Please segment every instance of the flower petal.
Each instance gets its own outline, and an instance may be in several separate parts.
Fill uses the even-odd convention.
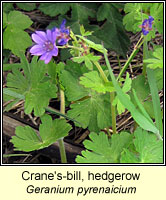
[[[52,55],[53,56],[57,56],[58,54],[58,48],[56,47],[50,52]]]
[[[63,20],[60,26],[60,29],[65,29],[66,19],[63,19]]]
[[[146,35],[150,32],[148,30],[142,29],[143,35]]]
[[[47,41],[47,37],[45,32],[43,31],[35,31],[36,33],[44,42]]]
[[[152,16],[149,16],[149,22],[151,23],[154,19]]]
[[[56,40],[56,34],[52,34],[54,33],[52,31],[48,29],[46,32],[47,34],[47,39],[53,43],[54,44]]]
[[[62,38],[58,40],[58,44],[60,45],[64,45],[69,41],[67,39]]]
[[[145,26],[148,21],[148,19],[145,19],[142,24],[142,26]]]
[[[42,47],[41,45],[33,45],[35,46],[31,47],[30,52],[31,54],[40,56],[41,55],[45,53],[45,51]]]
[[[49,51],[49,54],[48,52],[44,54],[40,57],[40,60],[44,60],[46,65],[47,64],[50,62],[50,61],[52,57],[52,55]]]
[[[44,42],[44,41],[40,36],[40,35],[33,33],[31,37],[32,37],[33,41],[37,43],[38,44],[43,44]]]

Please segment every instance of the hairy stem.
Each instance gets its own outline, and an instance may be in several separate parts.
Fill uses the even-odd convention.
[[[61,159],[61,163],[67,163],[66,153],[64,145],[63,138],[61,138],[58,140],[59,146]],[[64,92],[61,88],[60,90],[60,98],[61,102],[60,107],[60,112],[63,114],[65,114],[65,99]],[[65,118],[61,116],[60,118]]]
[[[115,106],[112,105],[114,98],[115,95],[114,92],[111,92],[110,95],[111,108],[112,120],[112,124],[113,134],[117,133],[116,132],[116,111]],[[109,79],[108,81],[107,77],[104,72],[100,65],[97,61],[92,62],[94,63],[101,75],[104,81],[105,82],[109,82]]]

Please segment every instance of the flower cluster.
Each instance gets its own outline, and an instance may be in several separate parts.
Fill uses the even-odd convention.
[[[48,64],[53,56],[57,56],[58,54],[58,49],[56,45],[56,40],[59,45],[65,45],[68,41],[70,39],[69,35],[70,33],[69,29],[65,27],[66,21],[67,20],[63,20],[62,25],[61,23],[60,28],[56,28],[56,27],[51,30],[46,30],[46,32],[42,31],[37,31],[31,35],[32,39],[36,44],[35,45],[31,47],[30,52],[33,55],[41,56],[40,59],[45,61],[45,64]]]
[[[70,33],[69,29],[65,27],[66,22],[65,18],[62,22],[61,26],[60,24],[60,29],[59,29],[55,27],[51,30],[56,33],[57,38],[59,46],[60,45],[65,45],[68,41],[70,39],[69,35]]]
[[[154,18],[151,16],[149,16],[149,18],[144,20],[141,26],[140,24],[141,29],[142,28],[143,35],[147,35],[148,34],[151,29],[152,31],[152,26]]]

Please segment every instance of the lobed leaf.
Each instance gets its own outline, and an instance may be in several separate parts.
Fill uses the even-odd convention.
[[[160,48],[156,48],[152,54],[153,56],[152,58],[144,59],[144,62],[147,63],[148,63],[147,66],[148,67],[152,69],[161,68],[163,68],[163,47],[158,47]]]
[[[94,71],[90,72],[83,74],[85,76],[81,76],[80,79],[80,85],[81,83],[84,87],[93,89],[94,90],[100,93],[113,92],[114,90],[114,88],[112,84],[111,85],[111,81],[109,85],[108,82],[106,85],[105,83],[101,77],[100,77],[98,72],[97,71]]]
[[[156,136],[153,134],[141,129],[142,128],[137,128],[135,132],[134,131],[135,140],[134,138],[134,143],[137,153],[138,154],[136,154],[129,149],[125,149],[122,154],[121,157],[121,163],[162,163],[163,161],[163,144],[161,140],[157,140]]]
[[[40,116],[44,113],[45,109],[48,105],[51,98],[56,98],[57,87],[49,80],[43,82],[43,79],[46,72],[46,65],[41,61],[37,62],[37,58],[38,57],[34,56],[31,63],[30,64],[26,62],[26,58],[25,61],[22,57],[22,66],[24,69],[24,75],[17,69],[13,68],[13,73],[9,73],[7,77],[7,87],[4,91],[5,96],[4,94],[6,100],[12,100],[17,102],[21,99],[25,99],[25,106],[24,104],[25,112],[26,114],[30,114],[34,109],[34,112],[35,116]],[[20,98],[23,97],[25,98]]]
[[[40,3],[39,10],[40,10],[47,15],[50,15],[48,16],[54,17],[58,15],[59,14],[63,15],[64,14],[70,9],[71,3]]]
[[[36,7],[36,3],[16,3],[18,7],[26,11],[31,11],[35,9]]]
[[[21,51],[24,52],[25,52],[25,48],[26,49],[32,45],[32,41],[29,35],[24,30],[29,27],[30,27],[33,22],[31,21],[29,17],[25,15],[18,11],[12,11],[8,14],[7,18],[7,22],[6,23],[7,27],[4,32],[3,38],[4,44],[4,48],[6,49],[10,49],[15,55],[19,56]]]
[[[90,138],[90,140],[85,140],[83,143],[86,149],[85,151],[82,151],[82,156],[77,156],[76,161],[78,163],[118,163],[120,158],[120,155],[123,149],[123,148],[128,147],[132,140],[132,135],[126,132],[122,132],[119,134],[112,135],[111,139],[108,139],[108,136],[103,132],[101,132],[98,134],[92,132],[89,136]]]
[[[67,124],[65,119],[58,119],[52,120],[50,115],[45,115],[41,117],[42,124],[39,126],[40,134],[37,134],[31,127],[27,126],[23,127],[19,126],[16,128],[16,136],[13,136],[11,140],[10,141],[14,144],[15,150],[23,151],[27,152],[36,150],[44,148],[49,146],[55,142],[59,139],[66,136],[71,129],[72,128],[71,125]]]

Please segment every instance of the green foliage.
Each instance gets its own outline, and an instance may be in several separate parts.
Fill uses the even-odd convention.
[[[131,90],[131,85],[132,81],[130,77],[129,79],[129,73],[126,74],[126,79],[122,88],[122,91],[125,93],[129,92],[130,88]],[[117,96],[116,96],[113,102],[114,107],[116,104],[117,106],[117,108],[118,114],[122,114],[125,110],[125,108],[121,102],[118,98]],[[126,93],[126,97],[130,100],[130,96],[127,94]]]
[[[92,34],[94,32],[92,31],[85,31],[85,29],[83,25],[81,25],[80,28],[80,32],[82,36],[88,36]]]
[[[18,11],[11,11],[7,16],[6,18],[7,22],[4,22],[6,27],[3,37],[4,47],[6,49],[10,49],[15,55],[20,56],[20,51],[25,52],[25,49],[32,45],[32,41],[29,35],[24,30],[30,26],[31,26],[32,22],[29,17],[25,15]]]
[[[71,125],[67,124],[65,119],[58,119],[52,120],[51,116],[47,115],[43,115],[41,118],[42,123],[39,128],[40,134],[37,134],[32,128],[28,126],[22,127],[23,126],[18,126],[16,129],[16,136],[13,136],[11,140],[10,141],[14,144],[15,150],[23,151],[27,152],[36,150],[44,148],[49,146],[54,143],[59,139],[66,136],[71,129],[72,128]]]
[[[105,23],[98,29],[95,31],[94,32],[92,37],[89,38],[93,38],[96,43],[100,43],[100,41],[103,41],[106,48],[110,48],[117,52],[119,54],[125,57],[127,55],[125,54],[129,45],[129,40],[124,31],[124,28],[122,22],[122,17],[119,11],[115,6],[114,8],[114,4],[110,3],[103,3],[99,9],[97,15],[98,20],[104,20],[105,18],[107,19]]]
[[[89,91],[89,97],[88,97],[83,100],[78,101],[73,104],[71,104],[70,108],[72,109],[67,112],[67,113],[69,117],[76,119],[82,124],[83,124],[82,128],[87,128],[87,126],[90,131],[99,131],[99,130],[110,126],[111,124],[111,116],[110,109],[108,109],[109,105],[109,96],[105,96],[97,94],[94,92]],[[75,124],[79,126],[81,125],[79,124]]]
[[[157,140],[156,136],[153,134],[141,129],[142,128],[137,128],[135,132],[134,131],[135,140],[134,138],[134,143],[136,151],[136,153],[132,152],[132,150],[130,149],[124,149],[124,150],[121,157],[121,163],[162,163],[163,161],[163,144],[161,140]]]
[[[87,25],[88,21],[89,21],[88,18],[90,17],[94,18],[92,17],[95,17],[95,13],[96,14],[94,9],[92,7],[90,8],[89,6],[85,6],[85,4],[83,3],[72,3],[71,6],[72,10],[71,19],[74,23],[78,22],[80,24]],[[75,27],[72,27],[73,31],[74,30],[73,28]]]
[[[40,3],[39,9],[45,14],[48,15],[52,17],[57,16],[59,14],[63,15],[64,14],[69,10],[71,5],[69,4],[71,3]]]
[[[147,66],[148,67],[152,69],[159,68],[163,68],[163,47],[159,47],[157,48],[156,48],[152,54],[153,57],[152,58],[144,59],[144,61],[142,62],[148,63]]]
[[[60,80],[65,89],[65,94],[67,97],[68,101],[75,101],[80,99],[86,96],[88,96],[88,92],[83,86],[79,84],[79,78],[82,74],[81,68],[79,64],[73,62],[68,60],[66,66],[65,65],[65,70],[62,70],[60,74]],[[82,68],[84,71],[85,67],[84,69]]]
[[[3,1],[3,12],[8,13],[9,13],[9,12],[14,10],[13,3],[4,3]]]
[[[161,3],[153,3],[153,6],[150,6],[150,15],[153,16],[155,23],[155,27],[158,31],[159,33],[163,34],[163,5],[165,4]]]
[[[155,119],[156,126],[159,130],[160,131],[160,135],[163,135],[162,118],[161,116],[162,112],[161,114],[160,101],[160,97],[159,99],[157,84],[156,84],[154,71],[151,69],[147,68],[147,73],[148,81],[150,88],[152,99],[154,111]]]
[[[111,125],[111,116],[110,109],[108,109],[109,105],[109,95],[107,94],[102,94],[98,93],[93,90],[85,88],[78,82],[80,78],[87,70],[85,66],[81,66],[78,64],[71,61],[68,61],[66,67],[65,65],[65,70],[62,70],[62,72],[60,76],[60,80],[62,84],[65,89],[65,94],[67,98],[68,101],[73,102],[70,106],[71,109],[67,112],[67,114],[70,118],[75,119],[79,122],[80,122],[80,124],[76,123],[75,123],[78,127],[81,123],[83,128],[87,128],[92,131],[98,131],[103,128],[107,127]]]
[[[98,51],[102,53],[103,53],[103,47],[101,46],[103,45],[97,44],[93,42],[88,39],[87,39],[84,37],[79,35],[75,35],[78,37],[86,43],[89,47]],[[107,51],[105,48],[104,50]]]
[[[41,116],[44,112],[46,107],[48,106],[50,98],[54,98],[56,97],[57,87],[53,84],[52,84],[50,80],[43,82],[43,79],[46,72],[46,68],[45,70],[46,65],[41,61],[37,62],[37,57],[34,56],[32,61],[31,64],[27,63],[27,66],[22,63],[24,70],[25,76],[17,69],[13,69],[13,73],[8,74],[7,79],[7,89],[11,91],[10,93],[6,93],[6,91],[5,90],[4,100],[13,100],[17,102],[20,100],[20,96],[14,96],[12,92],[14,92],[17,94],[23,95],[25,98],[25,103],[24,107],[25,111],[26,114],[30,114],[34,108],[34,112],[35,116]],[[8,106],[8,109],[12,108]]]
[[[112,135],[111,139],[108,139],[108,136],[103,132],[101,132],[98,134],[92,132],[89,136],[91,140],[85,140],[83,143],[86,149],[85,151],[82,151],[82,156],[77,156],[76,161],[78,163],[118,163],[120,158],[120,155],[123,150],[123,148],[127,148],[131,142],[132,140],[132,135],[126,132],[121,132],[120,134]]]
[[[90,70],[93,70],[93,61],[97,61],[102,57],[98,56],[94,56],[93,54],[89,54],[87,55],[86,55],[78,57],[74,57],[71,59],[75,62],[80,63],[85,62],[86,67]]]
[[[35,9],[36,7],[36,3],[16,3],[19,8],[26,11],[31,11]]]
[[[80,79],[80,85],[81,83],[84,87],[93,89],[94,90],[100,93],[113,92],[114,90],[114,88],[111,82],[110,82],[106,84],[103,80],[102,78],[97,71],[93,71],[83,74],[85,76],[81,76]]]
[[[71,30],[76,34],[80,34],[80,25],[83,25],[86,29],[90,31],[86,32],[82,32],[83,30],[81,29],[83,36],[88,36],[89,41],[93,42],[100,45],[103,40],[105,47],[113,50],[117,53],[125,57],[128,49],[129,43],[129,39],[124,30],[122,22],[122,16],[117,7],[114,3],[95,3],[97,4],[87,3],[49,3],[49,8],[44,5],[47,3],[43,3],[42,10],[45,9],[45,14],[49,14],[51,16],[57,16],[55,12],[57,9],[59,13],[63,14],[59,17],[58,22],[52,21],[48,27],[49,28],[60,25],[63,18],[67,18],[67,26],[70,26]],[[67,12],[66,7],[69,9],[71,6],[71,17],[68,16],[66,12]],[[97,19],[98,22],[103,24],[101,26],[94,23],[94,19]],[[62,8],[55,8],[56,4]],[[93,35],[90,34],[93,30]],[[65,14],[65,16],[62,15]]]
[[[148,40],[155,37],[155,33],[156,29],[161,33],[163,32],[163,3],[126,3],[124,9],[124,10],[126,14],[123,19],[123,24],[124,24],[127,31],[131,31],[134,33],[141,31],[141,28],[138,26],[141,25],[143,21],[149,17],[149,15],[153,17],[154,19],[153,29],[148,35]]]
[[[143,113],[139,111],[135,105],[130,101],[128,101],[128,99],[120,87],[115,78],[113,73],[107,56],[105,52],[104,51],[104,55],[109,72],[110,75],[115,89],[116,89],[117,95],[122,104],[129,110],[132,116],[139,126],[144,129],[152,132],[159,136],[159,131],[152,121],[153,120],[149,120]]]
[[[76,162],[79,163],[162,163],[163,161],[163,145],[161,140],[157,140],[156,136],[153,134],[141,129],[142,128],[137,128],[133,135],[126,132],[122,132],[118,134],[113,134],[109,140],[108,136],[103,132],[101,132],[98,134],[92,132],[89,136],[90,140],[85,140],[83,143],[86,149],[85,151],[82,151],[82,155],[76,157]]]

